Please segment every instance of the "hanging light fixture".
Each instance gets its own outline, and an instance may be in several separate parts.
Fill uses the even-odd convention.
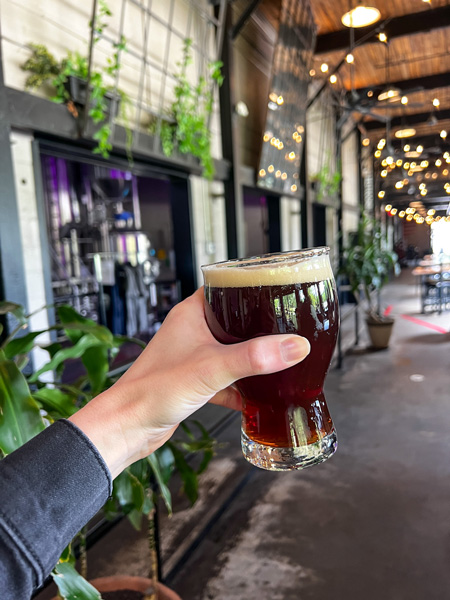
[[[369,6],[359,5],[358,6],[345,13],[341,18],[343,25],[350,28],[354,28],[365,27],[378,21],[381,17],[381,13],[377,8]]]
[[[416,134],[416,130],[413,128],[406,128],[398,130],[394,133],[395,137],[400,139],[402,138],[406,138],[414,136]]]
[[[387,86],[378,96],[378,101],[391,100],[399,97],[401,93],[400,89],[387,83]],[[385,70],[386,70],[385,76],[386,82],[389,82],[390,78],[390,72],[389,68],[390,64],[389,59],[389,43],[386,43],[386,66]]]

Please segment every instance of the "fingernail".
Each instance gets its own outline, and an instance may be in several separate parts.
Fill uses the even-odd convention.
[[[296,362],[304,358],[309,354],[310,350],[310,345],[307,339],[302,337],[298,337],[284,340],[281,344],[281,349],[280,347],[281,354],[285,362]]]

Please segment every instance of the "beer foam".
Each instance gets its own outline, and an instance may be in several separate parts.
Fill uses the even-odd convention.
[[[312,283],[334,278],[327,254],[311,255],[303,255],[299,253],[293,253],[291,258],[288,253],[284,259],[281,253],[278,260],[271,260],[266,257],[262,257],[239,261],[231,261],[203,267],[205,284],[214,287],[254,287],[280,285],[289,285],[297,283]]]

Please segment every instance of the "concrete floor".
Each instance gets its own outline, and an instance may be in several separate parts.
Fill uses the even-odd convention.
[[[390,350],[368,352],[365,333],[358,348],[345,357],[342,371],[330,370],[325,393],[338,432],[339,446],[336,455],[324,464],[300,472],[270,473],[252,467],[242,459],[239,446],[239,421],[236,417],[224,422],[216,435],[222,444],[202,481],[200,502],[191,510],[180,500],[180,510],[171,520],[163,519],[161,525],[164,576],[184,600],[347,600],[354,597],[369,600],[441,600],[450,597],[450,312],[420,316],[419,297],[409,273],[405,273],[383,293],[383,302],[391,304],[396,321]],[[119,571],[144,575],[148,565],[144,534],[135,535],[124,521],[94,547],[91,560],[91,576]]]

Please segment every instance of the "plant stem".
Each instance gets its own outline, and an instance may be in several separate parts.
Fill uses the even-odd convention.
[[[86,526],[81,529],[79,534],[80,554],[80,572],[83,578],[87,579],[87,542],[86,538],[87,530]]]
[[[152,586],[153,590],[150,594],[145,596],[144,600],[157,600],[158,596],[158,558],[156,550],[155,518],[156,514],[156,510],[154,506],[148,516],[148,538],[150,554],[150,576],[152,580]],[[148,494],[152,494],[151,490],[149,490]]]

